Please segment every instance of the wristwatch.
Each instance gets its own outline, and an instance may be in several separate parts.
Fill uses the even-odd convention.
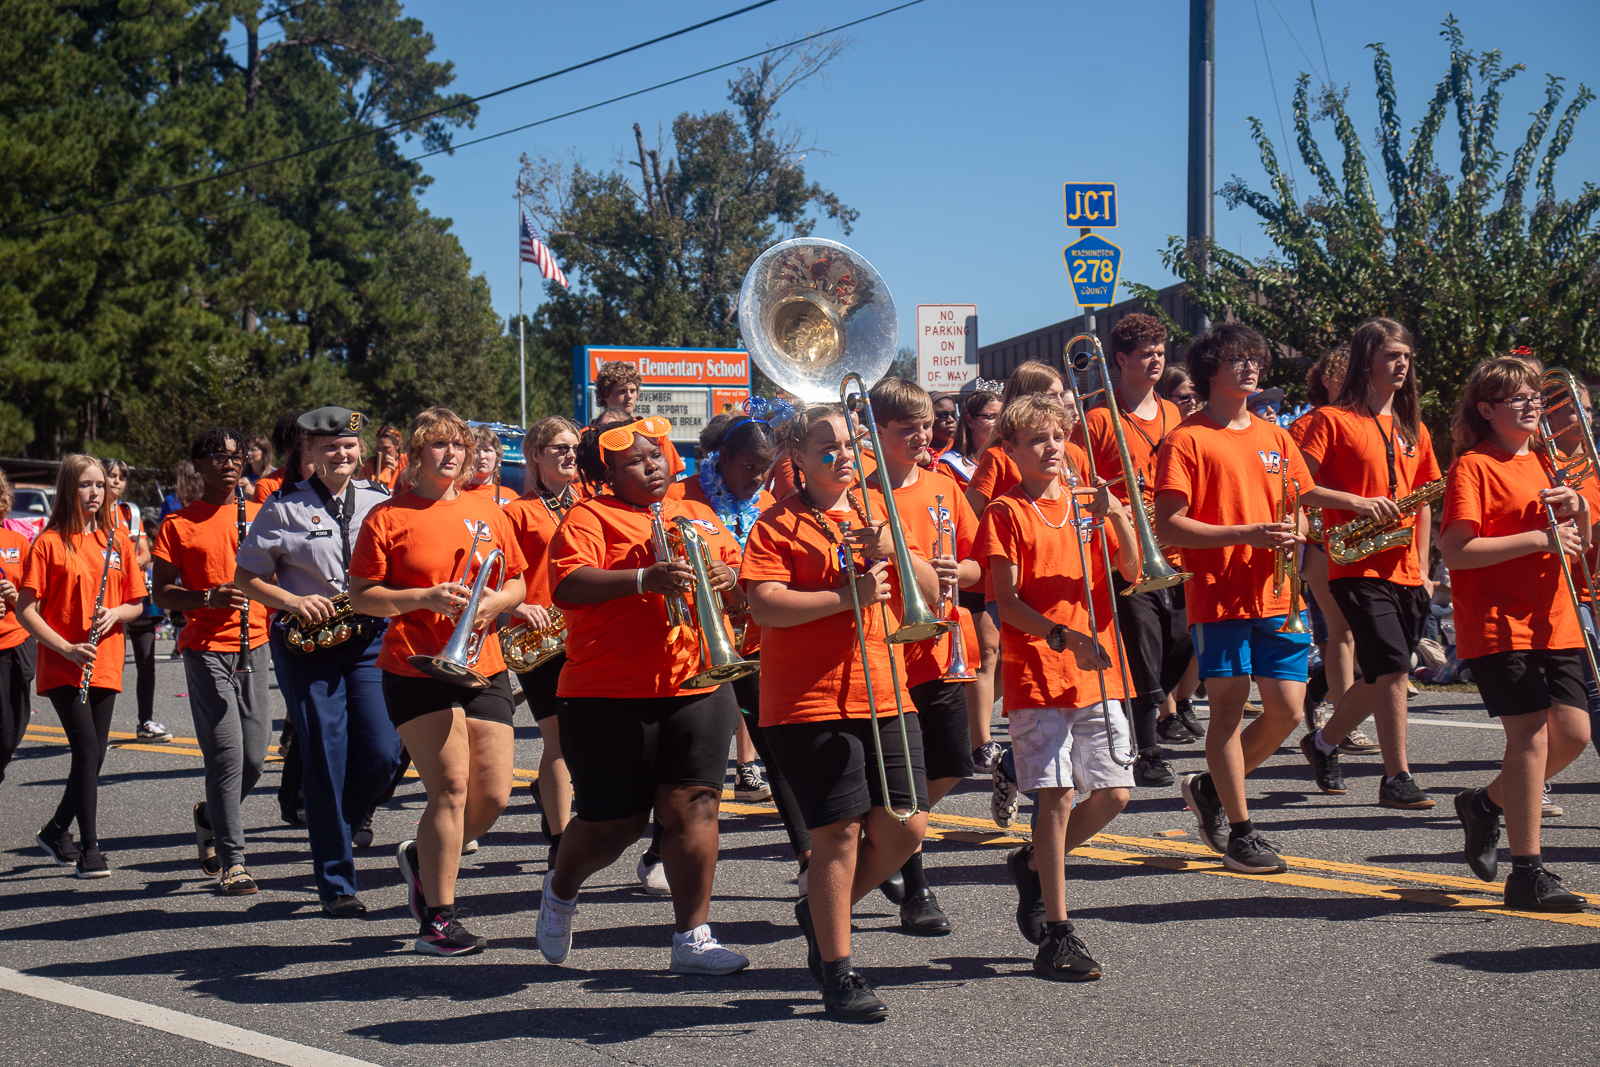
[[[1045,636],[1046,643],[1052,650],[1059,653],[1065,651],[1067,646],[1068,629],[1065,625],[1057,624]]]

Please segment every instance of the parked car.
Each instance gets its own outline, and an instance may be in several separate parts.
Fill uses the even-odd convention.
[[[53,487],[28,485],[14,487],[12,506],[4,521],[5,527],[25,534],[31,540],[41,531],[53,511],[55,491]]]

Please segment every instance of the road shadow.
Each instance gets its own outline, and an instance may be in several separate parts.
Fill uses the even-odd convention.
[[[1524,974],[1557,971],[1600,971],[1600,945],[1592,943],[1580,946],[1529,946],[1500,950],[1472,950],[1437,954],[1431,961],[1482,973],[1503,974]]]

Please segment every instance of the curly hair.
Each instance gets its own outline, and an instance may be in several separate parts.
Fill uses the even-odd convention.
[[[1189,348],[1187,355],[1188,369],[1197,394],[1204,400],[1208,400],[1211,381],[1223,363],[1243,358],[1254,358],[1260,361],[1263,378],[1271,364],[1271,351],[1264,337],[1256,331],[1240,323],[1230,322],[1216,325],[1196,339]]]
[[[419,413],[412,422],[407,445],[409,467],[413,481],[420,470],[423,450],[430,444],[441,442],[457,443],[470,452],[474,439],[473,429],[449,408],[435,405]],[[472,463],[464,461],[452,482],[458,490],[471,476]]]
[[[1340,344],[1326,350],[1307,373],[1307,401],[1313,408],[1324,406],[1332,402],[1334,394],[1329,379],[1340,382],[1341,387],[1348,370],[1350,348],[1348,344]]]
[[[190,453],[190,460],[197,464],[211,453],[223,451],[226,444],[231,440],[234,444],[242,460],[245,450],[244,438],[236,431],[228,427],[214,426],[203,431],[192,443]],[[298,471],[285,471],[285,481],[290,484],[297,480]]]
[[[602,363],[595,380],[595,396],[603,408],[611,393],[620,386],[628,384],[642,385],[643,381],[642,376],[634,364],[621,361],[611,361]]]
[[[1113,362],[1119,362],[1118,357],[1135,351],[1149,344],[1164,345],[1168,339],[1167,329],[1153,316],[1140,312],[1133,312],[1121,318],[1112,330],[1110,337],[1110,355]]]

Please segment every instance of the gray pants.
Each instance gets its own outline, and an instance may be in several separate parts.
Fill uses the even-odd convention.
[[[264,647],[253,652],[256,669],[253,673],[236,673],[237,653],[184,650],[184,661],[195,733],[205,761],[206,816],[214,834],[216,851],[224,872],[231,866],[245,863],[245,843],[241,811],[242,800],[251,792],[261,775],[273,719],[268,703],[269,665]]]

